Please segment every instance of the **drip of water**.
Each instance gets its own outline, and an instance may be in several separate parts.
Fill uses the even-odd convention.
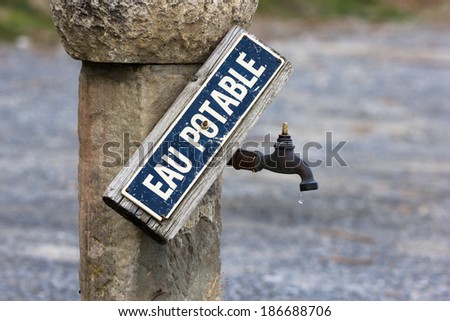
[[[303,195],[303,193],[300,193],[300,197],[298,202],[300,205],[304,204]]]

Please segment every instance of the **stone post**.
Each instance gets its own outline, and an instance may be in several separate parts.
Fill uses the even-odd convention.
[[[215,182],[186,225],[173,240],[163,246],[105,205],[102,200],[102,194],[124,164],[131,153],[153,128],[221,39],[233,24],[248,25],[257,7],[257,0],[54,0],[50,0],[52,16],[66,50],[72,57],[83,61],[79,86],[79,139],[80,145],[79,188],[80,287],[82,300],[220,300],[220,241],[221,225],[220,202],[220,178]]]

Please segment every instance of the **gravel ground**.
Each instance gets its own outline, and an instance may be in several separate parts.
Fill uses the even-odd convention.
[[[223,196],[223,244],[222,249],[224,298],[230,300],[450,300],[450,236],[448,183],[450,179],[450,37],[449,28],[405,24],[371,25],[359,22],[348,22],[338,25],[310,27],[272,23],[254,31],[291,61],[296,69],[295,74],[249,135],[247,139],[260,142],[268,132],[275,140],[284,121],[288,121],[297,151],[302,152],[310,141],[320,143],[323,149],[310,148],[308,160],[322,160],[323,164],[312,169],[320,185],[319,191],[307,192],[302,196],[303,204],[299,204],[298,177],[267,172],[251,173],[227,168],[224,173]],[[77,275],[78,253],[77,226],[77,79],[81,63],[71,60],[61,49],[51,52],[23,49],[0,44],[0,160],[3,170],[0,187],[0,300],[79,300]],[[330,165],[330,150],[341,142],[346,142],[338,152],[345,164],[334,159]],[[327,131],[333,139],[327,142]]]

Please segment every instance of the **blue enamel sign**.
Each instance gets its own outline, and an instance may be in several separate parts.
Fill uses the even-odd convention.
[[[155,144],[145,161],[121,191],[124,196],[158,220],[168,219],[177,206],[189,191],[232,132],[238,127],[240,122],[266,88],[285,62],[279,55],[249,35],[244,34],[233,44],[214,70],[163,136],[160,141]]]

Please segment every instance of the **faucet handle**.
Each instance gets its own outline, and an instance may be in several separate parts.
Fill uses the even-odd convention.
[[[288,135],[288,124],[287,122],[283,122],[282,125],[282,131],[281,135],[285,136]]]
[[[296,147],[293,144],[291,137],[288,132],[288,123],[283,121],[282,126],[282,131],[280,135],[278,136],[277,143],[274,145],[275,149],[287,149],[292,150]]]

